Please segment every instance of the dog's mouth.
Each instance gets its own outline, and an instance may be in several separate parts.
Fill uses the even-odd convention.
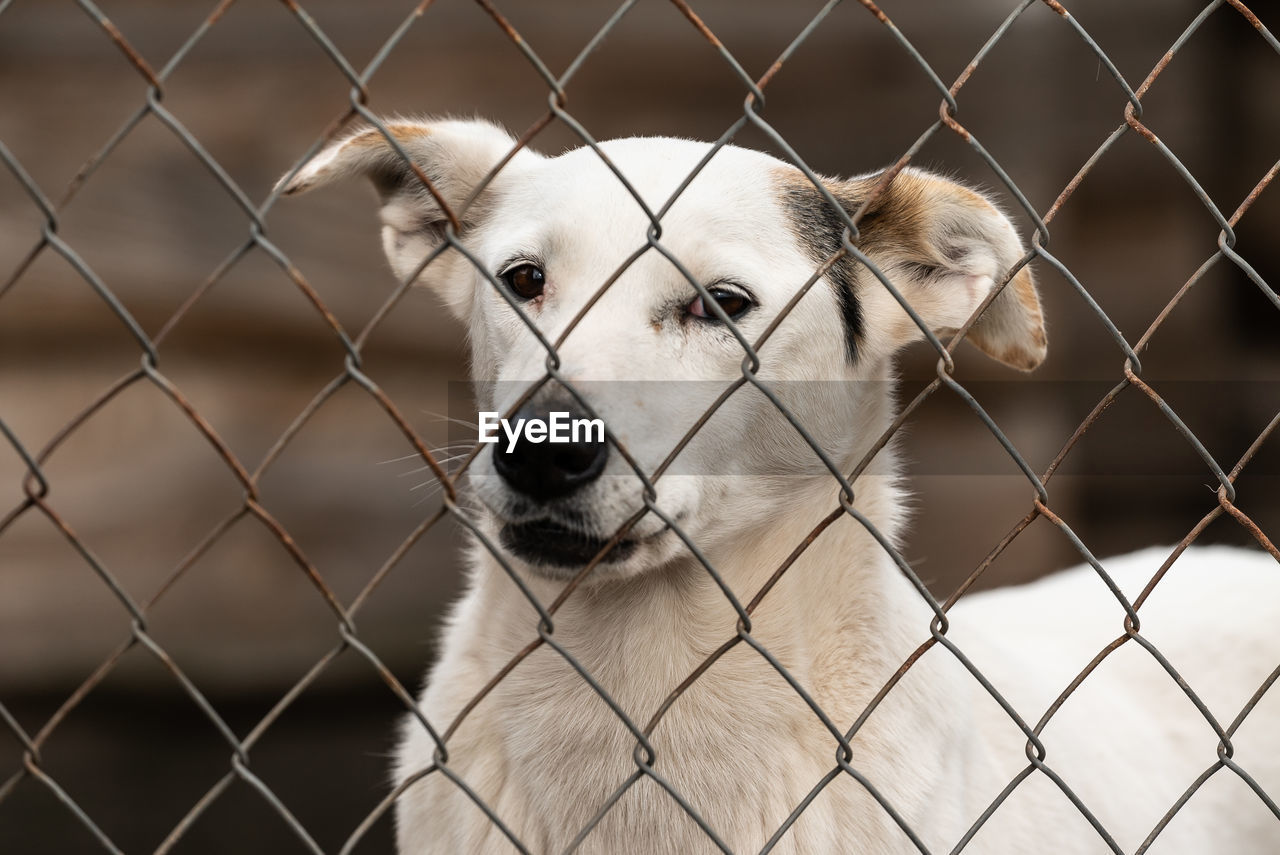
[[[534,566],[561,568],[582,568],[610,543],[611,538],[601,538],[567,526],[553,519],[544,518],[535,520],[503,525],[499,535],[502,545],[520,559]],[[614,544],[601,559],[601,564],[617,564],[629,558],[639,546],[660,536],[666,531],[665,527],[643,538],[626,537]]]

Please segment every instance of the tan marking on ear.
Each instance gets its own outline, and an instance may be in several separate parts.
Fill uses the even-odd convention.
[[[342,148],[377,149],[388,145],[386,138],[382,132],[376,127],[370,127],[361,132],[344,144]],[[432,129],[421,125],[401,123],[389,123],[385,126],[390,135],[398,141],[405,142],[414,139],[426,138],[432,134]]]
[[[293,180],[281,189],[282,195],[294,195],[327,183],[336,172],[340,176],[353,168],[352,161],[396,154],[383,132],[376,127],[367,127],[340,141],[334,143],[319,152],[301,168]],[[384,123],[387,130],[403,147],[432,135],[432,129],[426,125],[404,122]]]
[[[959,327],[967,306],[977,307],[993,279],[998,281],[1025,255],[1015,227],[993,202],[977,190],[937,175],[910,168],[900,171],[867,207],[858,223],[857,247],[875,262],[926,321],[939,331]],[[1029,371],[1043,362],[1047,349],[1042,313],[1030,268],[1024,265],[969,329],[967,338],[988,355],[1019,370]],[[790,167],[779,167],[775,175],[785,194],[800,194],[788,204],[800,241],[824,257],[837,250],[842,223],[802,173]],[[879,186],[883,172],[843,181],[822,178],[823,185],[852,217]],[[871,282],[863,266],[848,258],[834,266],[829,276]],[[916,336],[914,329],[905,326],[901,344]],[[830,233],[816,239],[814,232]]]
[[[1018,370],[1031,371],[1040,365],[1047,354],[1047,337],[1044,326],[1042,310],[1030,268],[1025,266],[1011,280],[997,301],[1010,297],[1016,300],[1022,311],[1023,335],[1014,337],[1011,343],[1005,334],[1007,330],[994,331],[979,320],[970,331],[967,337],[973,344],[993,358]],[[994,303],[987,313],[996,309]]]
[[[858,238],[854,245],[865,253],[890,249],[907,254],[923,254],[925,249],[922,238],[929,208],[922,183],[895,179],[869,207],[857,224]],[[848,180],[817,175],[821,185],[842,207],[851,218],[858,212],[879,180],[879,173]],[[825,213],[831,207],[808,177],[795,166],[783,164],[774,168],[773,175],[780,186],[797,192],[813,194],[813,205]],[[839,222],[834,212],[830,212],[830,221]]]
[[[1043,316],[1041,306],[1031,273],[1028,268],[1024,268],[1014,278],[1008,287],[1013,288],[1015,294],[1030,318],[1034,320],[1037,325],[1032,336],[1033,343],[1038,347],[1047,347],[1047,339],[1043,324]]]

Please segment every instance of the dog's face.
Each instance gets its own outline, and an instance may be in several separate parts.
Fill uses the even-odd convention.
[[[612,441],[602,443],[587,425],[567,442],[510,441],[502,431],[473,465],[472,479],[499,541],[519,563],[544,576],[571,577],[601,549],[619,527],[646,508],[644,473],[652,485],[651,506],[595,571],[597,577],[632,574],[664,564],[687,549],[667,523],[673,521],[704,550],[727,542],[783,505],[836,484],[815,450],[767,394],[748,381],[726,398],[671,461],[672,450],[744,371],[744,340],[759,352],[758,378],[835,464],[846,471],[888,423],[888,363],[897,349],[923,335],[917,324],[866,267],[846,255],[823,267],[840,247],[844,223],[800,171],[762,153],[727,146],[713,156],[660,217],[660,235],[636,198],[598,154],[585,146],[550,159],[522,149],[477,193],[481,182],[515,145],[508,135],[486,122],[392,122],[388,129],[457,215],[463,252],[449,247],[421,267],[443,242],[447,218],[420,180],[378,130],[365,130],[322,151],[283,189],[296,193],[352,173],[370,176],[382,199],[383,245],[396,273],[434,288],[468,328],[480,410],[531,420],[602,418]],[[908,170],[897,177],[862,216],[858,245],[887,276],[927,326],[939,332],[960,327],[1024,253],[1013,226],[981,194],[935,176]],[[604,143],[601,149],[652,212],[661,210],[708,154],[708,143],[638,137]],[[1027,371],[1044,358],[1045,336],[1029,268],[1021,270],[968,333],[970,340],[997,359]],[[877,183],[874,176],[825,184],[847,211],[856,211]],[[548,372],[548,344],[555,345],[555,379],[528,396],[526,392]]]

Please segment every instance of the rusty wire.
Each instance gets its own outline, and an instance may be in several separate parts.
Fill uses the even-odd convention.
[[[266,221],[279,190],[255,204],[163,101],[167,79],[236,0],[221,0],[158,71],[91,0],[75,0],[145,83],[145,100],[71,180],[55,204],[0,140],[0,160],[28,195],[43,221],[38,239],[0,286],[0,300],[46,252],[63,257],[138,343],[142,364],[112,384],[37,448],[0,419],[0,431],[26,467],[22,500],[0,516],[0,536],[24,514],[41,514],[52,522],[130,617],[130,632],[34,734],[27,732],[0,701],[0,721],[23,746],[22,765],[0,783],[0,805],[27,777],[41,782],[108,852],[121,852],[106,832],[42,766],[41,750],[66,719],[134,647],[141,646],[163,666],[224,739],[230,752],[229,769],[191,807],[154,852],[169,853],[198,818],[238,779],[252,786],[312,853],[324,850],[253,768],[251,750],[296,699],[348,650],[363,658],[437,746],[433,764],[411,775],[369,811],[340,850],[352,852],[404,791],[428,775],[441,774],[463,790],[520,852],[529,850],[450,764],[449,739],[477,705],[536,649],[548,646],[574,669],[635,737],[635,769],[604,801],[566,850],[575,851],[629,788],[646,777],[663,787],[721,851],[730,850],[692,804],[661,773],[662,754],[651,736],[673,705],[719,658],[744,643],[780,674],[830,733],[834,765],[798,804],[761,851],[770,851],[829,783],[845,773],[864,787],[921,853],[929,850],[884,795],[853,764],[850,742],[924,652],[939,645],[962,664],[1025,734],[1028,763],[950,851],[959,853],[1016,788],[1033,773],[1054,781],[1114,853],[1121,851],[1107,830],[1051,766],[1040,734],[1059,709],[1106,657],[1127,643],[1142,646],[1183,690],[1218,738],[1217,757],[1166,813],[1137,851],[1144,853],[1198,788],[1224,768],[1241,778],[1279,819],[1277,804],[1233,758],[1232,735],[1280,674],[1273,672],[1230,724],[1219,723],[1169,661],[1141,633],[1141,607],[1181,553],[1216,519],[1227,513],[1264,549],[1280,560],[1276,545],[1236,504],[1235,481],[1280,424],[1278,413],[1230,469],[1219,463],[1143,373],[1140,356],[1163,323],[1208,271],[1224,262],[1235,266],[1279,309],[1277,292],[1235,251],[1235,227],[1280,171],[1279,162],[1262,176],[1230,216],[1224,214],[1177,155],[1143,123],[1143,96],[1214,13],[1239,13],[1279,56],[1280,43],[1241,0],[1208,1],[1136,89],[1082,24],[1057,0],[1020,0],[949,87],[899,27],[871,0],[848,0],[864,8],[927,77],[939,96],[938,115],[888,170],[860,210],[848,213],[834,200],[818,176],[763,115],[768,85],[842,1],[829,0],[759,77],[753,77],[685,0],[670,1],[741,83],[743,112],[720,136],[697,167],[662,206],[650,208],[569,109],[571,79],[638,0],[623,1],[559,76],[489,0],[475,1],[547,86],[548,108],[472,193],[474,199],[508,161],[553,122],[569,128],[620,180],[649,220],[649,232],[554,341],[549,341],[457,239],[461,220],[367,103],[374,74],[433,4],[424,0],[412,9],[363,69],[355,68],[298,0],[281,1],[350,84],[349,105],[296,161],[291,176],[356,118],[378,129],[440,205],[449,223],[444,243],[392,292],[360,331],[347,331],[285,253],[267,237]],[[644,486],[644,505],[550,603],[541,603],[459,503],[464,475],[480,446],[449,473],[362,364],[363,345],[399,303],[419,272],[450,248],[467,257],[544,345],[547,370],[512,408],[512,412],[549,381],[561,384],[594,417],[589,403],[560,372],[557,349],[598,300],[632,264],[651,251],[666,257],[728,327],[743,350],[742,370],[653,472],[645,472],[611,431],[607,438]],[[243,489],[242,505],[215,524],[146,601],[136,602],[57,510],[44,466],[61,445],[123,391],[147,383],[164,394],[203,437]],[[148,613],[235,524],[253,518],[282,545],[332,613],[337,630],[333,646],[241,739],[148,630]],[[110,288],[59,234],[59,216],[97,169],[146,117],[153,117],[189,150],[245,214],[249,233],[152,335],[148,335]],[[345,355],[344,369],[316,394],[254,467],[244,464],[162,368],[162,346],[178,323],[239,263],[255,249],[271,258],[316,311]],[[258,482],[312,417],[348,383],[364,390],[408,441],[444,489],[443,506],[403,540],[350,602],[344,604],[284,526],[259,500]],[[902,411],[854,469],[842,472],[760,376],[758,352],[791,308],[837,261],[853,257],[901,304],[938,355],[937,375]],[[744,604],[735,596],[693,540],[657,506],[654,485],[721,404],[745,384],[756,388],[780,410],[841,487],[840,499]],[[715,153],[748,127],[760,131],[803,173],[847,227],[841,247],[821,264],[757,341],[748,341],[662,239],[664,215]],[[646,512],[662,518],[715,582],[738,616],[737,630],[675,687],[647,723],[636,723],[555,636],[555,616],[608,552]],[[927,639],[906,659],[853,722],[835,722],[752,632],[752,615],[800,556],[845,514],[857,521],[882,547],[932,612]],[[448,722],[432,722],[357,630],[356,618],[367,599],[424,535],[447,518],[471,532],[521,590],[539,616],[528,643]],[[1021,470],[1033,494],[1028,511],[949,597],[937,600],[896,548],[854,506],[855,482],[913,412],[944,388],[964,402]],[[975,152],[1035,227],[1031,247],[966,323],[946,341],[940,340],[858,245],[858,223],[869,206],[930,139],[952,132]],[[1047,266],[1067,282],[1114,343],[1121,379],[1091,410],[1043,472],[1036,472],[955,373],[952,353],[976,319],[1021,268],[1035,260]],[[1122,632],[1076,676],[1037,722],[1026,722],[948,636],[948,613],[1021,533],[1040,517],[1059,528],[1114,596],[1123,612]],[[1129,342],[1067,266],[1050,251],[1051,222],[1116,141],[1132,132],[1151,145],[1195,195],[1219,228],[1217,248],[1174,295],[1138,340]],[[1215,505],[1181,540],[1138,597],[1129,601],[1066,520],[1054,511],[1049,486],[1061,464],[1106,410],[1131,387],[1151,402],[1193,449],[1217,484]],[[960,118],[961,95],[969,78],[1029,8],[1046,5],[1096,57],[1112,80],[1123,118],[1042,214]]]

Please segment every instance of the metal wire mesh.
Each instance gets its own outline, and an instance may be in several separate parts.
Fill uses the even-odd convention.
[[[551,602],[539,602],[461,502],[464,473],[480,446],[460,466],[448,467],[431,449],[364,365],[364,344],[401,301],[416,275],[405,278],[359,331],[346,329],[286,253],[269,237],[266,219],[278,200],[276,191],[255,203],[164,102],[167,80],[235,2],[220,1],[162,67],[155,68],[92,0],[76,4],[146,84],[146,97],[54,201],[0,140],[0,159],[18,181],[43,223],[39,236],[0,286],[0,302],[41,256],[60,255],[100,298],[136,343],[141,365],[106,388],[48,440],[19,436],[0,417],[0,431],[26,467],[22,499],[0,518],[0,538],[23,516],[42,515],[56,527],[127,614],[132,630],[34,734],[23,728],[0,699],[0,719],[22,746],[22,765],[0,784],[0,810],[18,785],[31,778],[46,788],[107,852],[121,852],[106,829],[45,768],[40,755],[67,718],[133,648],[145,648],[225,739],[229,765],[154,851],[168,853],[236,780],[252,786],[310,852],[325,851],[252,764],[252,748],[339,656],[361,656],[435,743],[435,759],[374,805],[339,850],[353,853],[406,789],[428,775],[445,777],[469,796],[519,852],[531,850],[451,764],[450,739],[472,710],[535,650],[548,647],[565,660],[624,724],[635,740],[634,771],[602,803],[568,848],[576,850],[627,791],[646,778],[664,789],[720,850],[731,850],[689,799],[662,774],[662,748],[652,735],[674,703],[729,650],[746,645],[777,671],[829,731],[835,760],[761,850],[771,851],[830,782],[846,774],[866,789],[919,852],[930,851],[897,809],[855,765],[850,742],[921,656],[936,646],[958,659],[1026,737],[1027,764],[951,850],[960,852],[1028,776],[1045,775],[1069,798],[1112,852],[1123,850],[1056,771],[1041,734],[1055,714],[1106,657],[1125,645],[1142,646],[1197,707],[1217,739],[1217,754],[1137,849],[1143,853],[1202,785],[1216,774],[1237,775],[1280,821],[1277,803],[1234,758],[1233,735],[1280,673],[1273,672],[1231,723],[1215,718],[1169,660],[1142,633],[1141,608],[1173,562],[1215,519],[1228,514],[1265,550],[1280,560],[1276,544],[1237,504],[1236,481],[1280,423],[1278,413],[1234,461],[1217,460],[1143,372],[1141,355],[1167,319],[1209,270],[1224,263],[1240,270],[1278,311],[1280,295],[1236,250],[1236,227],[1280,171],[1277,161],[1229,214],[1209,196],[1183,161],[1143,123],[1143,97],[1214,15],[1241,15],[1278,56],[1280,42],[1241,0],[1208,2],[1135,88],[1085,27],[1058,0],[1023,0],[1015,5],[950,86],[872,0],[859,0],[874,26],[881,27],[931,82],[939,102],[937,115],[885,173],[877,194],[937,135],[954,134],[974,151],[1036,230],[1030,251],[1006,274],[1002,287],[1028,263],[1037,262],[1061,277],[1102,325],[1114,346],[1118,378],[1042,472],[1032,466],[956,374],[952,354],[972,323],[1000,292],[996,290],[953,337],[940,340],[859,246],[860,210],[849,216],[785,137],[764,116],[769,85],[841,3],[833,0],[821,8],[759,77],[752,75],[685,0],[671,1],[741,84],[743,112],[715,142],[707,156],[662,207],[650,209],[571,110],[573,78],[638,2],[622,2],[559,75],[491,1],[475,1],[545,84],[548,108],[519,136],[516,151],[556,122],[592,149],[626,187],[650,223],[646,243],[598,287],[601,295],[641,256],[652,251],[666,257],[719,316],[724,314],[703,284],[663,242],[663,217],[713,155],[747,128],[760,132],[819,189],[846,227],[843,244],[798,290],[797,298],[842,257],[858,260],[904,308],[938,355],[936,377],[918,392],[855,470],[842,471],[759,373],[762,341],[751,342],[724,316],[743,352],[742,373],[654,472],[643,471],[613,434],[608,438],[644,486],[644,506]],[[175,566],[167,580],[146,599],[135,598],[60,513],[46,462],[108,403],[136,385],[151,385],[172,401],[239,483],[244,501]],[[253,520],[281,544],[331,613],[337,633],[332,647],[246,734],[238,734],[149,630],[148,612],[240,520]],[[737,599],[691,537],[657,505],[655,485],[678,453],[734,390],[749,385],[771,400],[812,448],[841,490],[840,500],[746,603]],[[60,219],[81,188],[144,120],[155,118],[206,168],[245,217],[249,233],[152,335],[59,232]],[[278,265],[326,325],[345,364],[256,463],[242,461],[163,368],[164,346],[181,320],[250,253],[261,253]],[[354,597],[344,602],[261,498],[259,481],[303,429],[344,386],[360,388],[401,433],[443,487],[443,506],[405,538]],[[820,533],[843,515],[854,518],[882,546],[933,613],[926,638],[852,724],[834,721],[753,632],[753,613]],[[647,722],[634,721],[557,638],[555,616],[607,553],[645,513],[656,515],[677,534],[724,594],[738,617],[737,631],[687,676]],[[528,644],[496,674],[453,721],[430,721],[357,628],[356,618],[368,599],[425,533],[449,520],[474,534],[524,594],[539,617]],[[1033,493],[1028,511],[949,597],[936,598],[903,555],[854,505],[855,481],[906,420],[934,395],[954,395],[980,420],[1024,476]],[[1061,531],[1115,597],[1124,615],[1116,638],[1081,671],[1037,722],[1025,720],[948,635],[948,612],[1024,530],[1041,517]],[[1054,508],[1051,484],[1061,464],[1107,409],[1132,389],[1149,400],[1195,452],[1216,484],[1216,503],[1179,543],[1137,599],[1127,599],[1089,548]],[[1217,246],[1135,341],[1123,335],[1088,289],[1050,249],[1053,221],[1094,168],[1125,137],[1144,139],[1193,192],[1218,228]],[[964,89],[973,74],[1029,9],[1044,5],[1097,57],[1124,115],[1045,211],[1038,210],[961,118]],[[379,130],[440,204],[450,222],[445,241],[418,270],[451,249],[466,256],[455,213],[368,105],[375,74],[411,30],[430,17],[431,0],[417,4],[363,68],[356,68],[300,2],[283,4],[350,84],[349,106],[306,151],[297,153],[294,173],[355,119]],[[546,348],[546,374],[525,396],[554,381],[566,387],[588,413],[591,406],[561,371],[557,349],[590,310],[594,298],[554,341],[548,340],[485,269],[470,259]]]

